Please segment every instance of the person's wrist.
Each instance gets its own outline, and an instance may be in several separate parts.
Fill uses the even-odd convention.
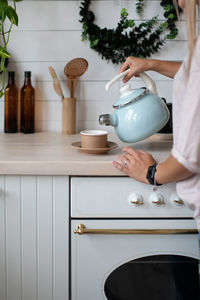
[[[155,181],[157,185],[161,185],[164,184],[160,182],[159,174],[159,170],[158,169],[160,168],[160,164],[157,164],[156,168],[155,177]]]
[[[157,71],[158,61],[153,59],[149,59],[148,66],[148,70]]]

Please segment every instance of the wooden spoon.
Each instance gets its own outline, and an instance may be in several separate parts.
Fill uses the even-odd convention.
[[[53,80],[53,83],[54,89],[59,96],[61,96],[62,100],[64,99],[64,95],[61,87],[60,82],[53,67],[51,66],[48,67]]]
[[[74,92],[77,82],[78,77],[82,76],[86,71],[88,67],[88,63],[86,59],[82,58],[75,58],[67,63],[64,69],[64,73],[67,77],[68,86],[70,91],[70,97],[74,98]]]

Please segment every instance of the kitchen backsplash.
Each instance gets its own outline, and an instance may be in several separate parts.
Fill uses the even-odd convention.
[[[8,49],[12,56],[8,69],[16,72],[16,82],[19,88],[23,85],[24,71],[32,71],[32,82],[35,88],[36,96],[36,105],[35,120],[36,131],[61,131],[61,100],[54,91],[51,77],[49,73],[48,66],[53,66],[59,78],[66,97],[70,96],[64,72],[64,68],[67,62],[76,57],[82,57],[88,60],[89,67],[86,73],[82,76],[78,82],[76,90],[77,106],[77,132],[83,129],[90,129],[105,128],[98,124],[99,114],[112,112],[112,105],[118,94],[118,84],[113,85],[109,92],[105,92],[105,84],[118,73],[120,67],[101,59],[97,53],[90,49],[88,42],[81,42],[81,28],[79,12],[80,1],[33,1],[25,0],[22,2],[17,3],[19,19],[19,26],[12,31]],[[92,0],[91,8],[96,16],[96,23],[102,27],[115,27],[119,19],[121,7],[127,7],[130,16],[138,19],[135,9],[135,1],[122,1],[118,0],[108,1]],[[176,60],[182,60],[186,54],[187,48],[186,36],[183,15],[178,23],[179,33],[176,41],[167,41],[166,46],[157,54],[152,58]],[[153,72],[148,73],[156,82],[159,95],[166,98],[168,102],[172,102],[172,87],[173,81]],[[153,1],[147,0],[145,4],[144,19],[148,19],[160,11],[159,20],[163,19],[163,10],[160,6],[160,1]],[[4,102],[2,98],[0,101],[0,130],[3,131],[4,123]],[[130,83],[137,88],[143,84],[139,79],[135,79]],[[109,127],[108,130],[114,130]]]

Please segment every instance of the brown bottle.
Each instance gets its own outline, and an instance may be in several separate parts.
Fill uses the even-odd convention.
[[[8,84],[5,89],[5,105],[4,112],[5,112],[4,119],[4,132],[7,133],[13,133],[17,132],[17,117],[18,97],[18,92],[17,88],[15,84],[15,72],[8,72]]]
[[[26,133],[34,133],[34,121],[35,101],[35,91],[31,83],[31,73],[30,71],[26,71],[25,74],[25,79],[23,87],[21,89],[21,132]]]

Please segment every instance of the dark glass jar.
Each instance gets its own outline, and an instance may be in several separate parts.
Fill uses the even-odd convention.
[[[23,87],[21,89],[21,124],[20,129],[21,127],[21,132],[26,133],[34,133],[34,125],[35,105],[35,92],[34,88],[31,83],[31,73],[30,71],[26,71],[25,74],[25,78]]]
[[[5,97],[4,116],[4,132],[7,133],[13,133],[17,132],[17,123],[18,103],[18,92],[17,88],[15,84],[15,72],[8,72],[8,83],[5,89]]]

